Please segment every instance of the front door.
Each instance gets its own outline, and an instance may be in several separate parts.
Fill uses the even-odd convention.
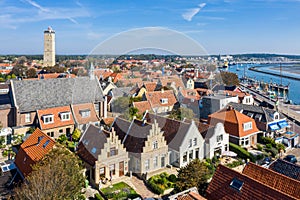
[[[119,175],[120,177],[124,175],[124,161],[123,161],[119,163]]]

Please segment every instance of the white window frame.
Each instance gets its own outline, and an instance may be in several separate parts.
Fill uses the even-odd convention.
[[[150,169],[150,160],[148,159],[146,160],[145,161],[145,169],[146,171]]]
[[[194,138],[193,141],[193,146],[196,146],[197,144],[197,138]]]
[[[153,159],[153,164],[154,168],[157,168],[158,166],[158,156],[155,156]]]
[[[158,149],[158,141],[153,141],[152,145],[153,149]]]
[[[88,109],[86,110],[81,110],[80,113],[83,119],[84,118],[90,117],[90,115],[91,111]]]
[[[252,130],[253,126],[252,127],[252,122],[247,122],[243,124],[243,130],[245,131]]]
[[[71,112],[64,112],[60,113],[61,122],[62,121],[66,121],[70,120],[70,116],[71,118],[70,113]]]
[[[44,124],[49,124],[54,123],[54,115],[52,114],[48,115],[44,115],[42,116]],[[52,119],[48,121],[47,120],[47,119]]]
[[[31,113],[26,113],[25,116],[25,123],[30,123],[31,121]]]
[[[161,100],[160,98],[161,104],[167,104],[168,102],[168,98],[162,98]]]

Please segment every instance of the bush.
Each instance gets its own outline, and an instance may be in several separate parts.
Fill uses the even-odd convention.
[[[269,148],[265,149],[266,152],[270,152],[272,157],[276,157],[277,153],[278,155],[278,150],[276,148],[272,147],[271,148],[267,149]]]
[[[238,157],[242,158],[243,159],[249,159],[253,162],[257,161],[256,160],[256,158],[246,150],[243,148],[239,146],[232,143],[229,143],[230,148],[229,149],[234,152],[237,153]]]
[[[279,152],[281,150],[285,150],[285,146],[283,144],[279,143],[276,144],[276,148]]]
[[[269,149],[273,148],[272,147],[272,144],[268,143],[267,145],[266,143],[266,148]]]
[[[163,194],[164,190],[155,183],[153,178],[151,177],[148,181],[149,186],[154,193],[159,194]]]
[[[263,149],[262,145],[258,144],[256,145],[258,150],[260,151],[264,150]]]
[[[269,137],[261,137],[261,140],[263,144],[270,144],[274,147],[276,147],[276,145],[275,140]]]
[[[226,166],[230,168],[234,168],[243,164],[244,164],[242,160],[240,159],[236,161],[233,161],[233,162],[226,165]]]
[[[175,183],[177,179],[177,177],[173,174],[171,174],[168,178],[169,181],[173,183]]]
[[[102,196],[98,193],[95,194],[95,199],[98,200],[103,200]]]

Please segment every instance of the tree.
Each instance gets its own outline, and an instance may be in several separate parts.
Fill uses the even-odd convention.
[[[239,82],[238,75],[234,73],[222,71],[221,73],[220,71],[221,78],[224,84],[228,86],[239,85]]]
[[[21,65],[15,65],[10,73],[11,74],[15,74],[15,76],[23,77],[25,74],[25,72],[27,68],[25,66]]]
[[[29,175],[21,186],[15,188],[15,198],[20,200],[41,199],[55,199],[59,200],[68,199],[76,199],[80,196],[81,190],[84,186],[85,179],[82,172],[82,164],[77,156],[62,146],[60,144],[54,148],[39,162],[33,166],[33,172]]]
[[[30,69],[26,71],[26,74],[27,78],[35,78],[37,76],[36,69],[34,68],[30,68]]]
[[[212,72],[216,71],[217,68],[215,64],[210,64],[208,65],[207,66],[207,71]]]
[[[186,166],[179,169],[176,183],[175,184],[175,189],[177,192],[182,191],[188,189],[192,187],[197,187],[199,191],[199,192],[204,190],[202,189],[207,186],[207,181],[211,176],[211,172],[208,167],[204,162],[200,162],[200,160],[199,159],[195,159]]]
[[[72,135],[72,139],[75,141],[79,141],[81,135],[81,131],[80,130],[76,128],[73,132]]]
[[[59,136],[57,140],[60,144],[62,144],[69,139],[67,137],[65,134],[63,134]]]
[[[177,109],[172,111],[169,116],[169,118],[180,120],[185,119],[183,118],[189,119],[193,119],[195,115],[193,111],[194,110],[192,110],[188,108],[181,107]]]
[[[4,136],[0,136],[0,149],[1,149],[6,147],[6,143],[5,145],[6,141]]]
[[[127,109],[130,107],[130,99],[127,97],[120,97],[118,98],[113,102],[112,107],[113,112],[117,112],[122,113]]]

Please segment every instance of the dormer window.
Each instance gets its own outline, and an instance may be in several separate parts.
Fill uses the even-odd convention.
[[[88,109],[86,110],[81,110],[79,111],[81,116],[83,117],[81,118],[85,118],[90,116],[90,110]]]
[[[42,116],[44,124],[49,124],[54,122],[54,115],[50,114],[51,115],[46,115]]]
[[[248,123],[244,123],[243,126],[244,131],[247,131],[252,129],[252,122],[246,122]]]
[[[167,98],[164,98],[160,99],[160,102],[163,104],[167,104],[168,103],[168,99]]]
[[[70,120],[70,112],[64,112],[60,113],[61,122],[62,121],[66,121]]]

